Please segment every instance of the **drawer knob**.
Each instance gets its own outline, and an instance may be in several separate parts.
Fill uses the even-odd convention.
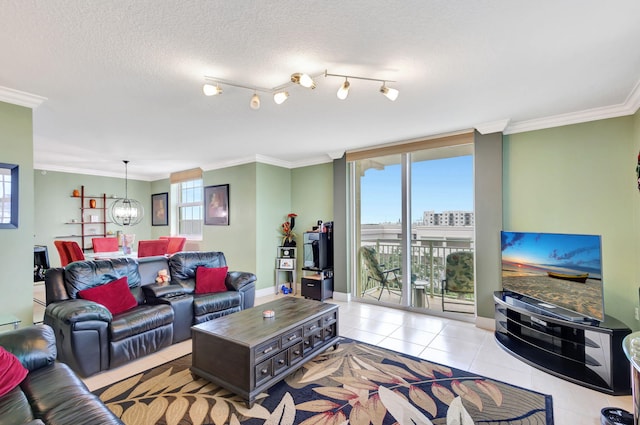
[[[300,355],[300,350],[295,350],[294,353],[296,355]]]
[[[267,374],[268,370],[266,368],[261,370],[261,374],[263,375]]]
[[[295,339],[296,337],[295,335],[291,335],[288,339],[288,341],[291,341]]]
[[[273,350],[273,347],[270,347],[266,348],[263,352],[263,354],[266,354]]]
[[[285,360],[281,359],[277,361],[279,362],[278,363],[281,365],[285,364]]]
[[[322,337],[318,334],[316,334],[315,337],[316,339],[320,339]]]
[[[310,341],[305,341],[304,344],[306,345],[310,345]]]
[[[315,329],[317,326],[318,325],[312,325],[307,329],[311,330]]]

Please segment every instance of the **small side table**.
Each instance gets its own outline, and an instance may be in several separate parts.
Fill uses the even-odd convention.
[[[296,254],[296,247],[278,247],[278,252],[276,260],[275,275],[276,295],[281,291],[281,275],[284,274],[286,280],[283,283],[288,285],[290,290],[293,295],[296,295],[297,277]]]
[[[9,325],[13,325],[13,329],[17,329],[21,321],[19,318],[14,315],[10,314],[0,314],[0,327],[8,326]]]

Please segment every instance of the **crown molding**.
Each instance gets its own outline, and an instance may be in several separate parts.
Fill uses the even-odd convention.
[[[511,119],[502,119],[504,120],[499,120],[491,122],[483,123],[475,125],[475,129],[483,135],[495,133],[500,132],[504,132],[508,125]]]
[[[0,101],[34,109],[41,105],[48,98],[17,90],[2,86],[0,86]]]
[[[605,119],[631,115],[637,112],[640,106],[640,79],[634,87],[623,103],[619,104],[564,114],[512,123],[504,130],[504,134],[511,134],[575,124]]]
[[[58,172],[78,174],[93,176],[108,177],[119,178],[124,179],[125,173],[123,172],[114,172],[102,171],[93,169],[89,170],[84,168],[61,166],[44,162],[36,162],[32,165],[34,170]],[[162,174],[150,175],[142,175],[129,172],[128,175],[129,180],[152,181],[161,180],[170,176]]]

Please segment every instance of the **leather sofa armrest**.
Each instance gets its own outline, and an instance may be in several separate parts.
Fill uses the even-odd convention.
[[[56,322],[71,325],[79,322],[88,321],[100,321],[108,323],[112,321],[112,315],[107,308],[100,304],[91,301],[80,299],[73,299],[54,303],[48,305],[45,310],[45,317],[52,319]]]
[[[161,284],[153,283],[155,284],[144,285],[142,288],[146,298],[151,303],[157,302],[158,299],[163,299],[185,294],[186,291],[181,285],[177,284],[159,285]]]
[[[253,307],[255,302],[255,283],[257,279],[256,275],[254,273],[233,271],[228,273],[225,282],[228,289],[238,291],[242,298],[242,309],[245,309]]]
[[[57,356],[56,341],[54,333],[52,328],[46,325],[34,325],[1,333],[0,334],[0,345],[15,355],[26,368],[31,371],[53,364]]]
[[[242,290],[243,287],[252,283],[256,281],[257,279],[256,275],[252,273],[246,272],[232,271],[228,273],[225,282],[226,286],[230,289],[238,291]]]

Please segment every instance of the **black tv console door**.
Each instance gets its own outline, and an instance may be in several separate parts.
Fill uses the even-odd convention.
[[[585,322],[570,321],[548,315],[521,299],[519,295],[508,292],[496,291],[494,295],[495,307],[495,337],[498,344],[508,352],[528,364],[546,372],[591,389],[613,395],[631,395],[630,365],[623,351],[622,342],[625,336],[632,332],[628,327],[616,319],[606,315],[604,322]]]

